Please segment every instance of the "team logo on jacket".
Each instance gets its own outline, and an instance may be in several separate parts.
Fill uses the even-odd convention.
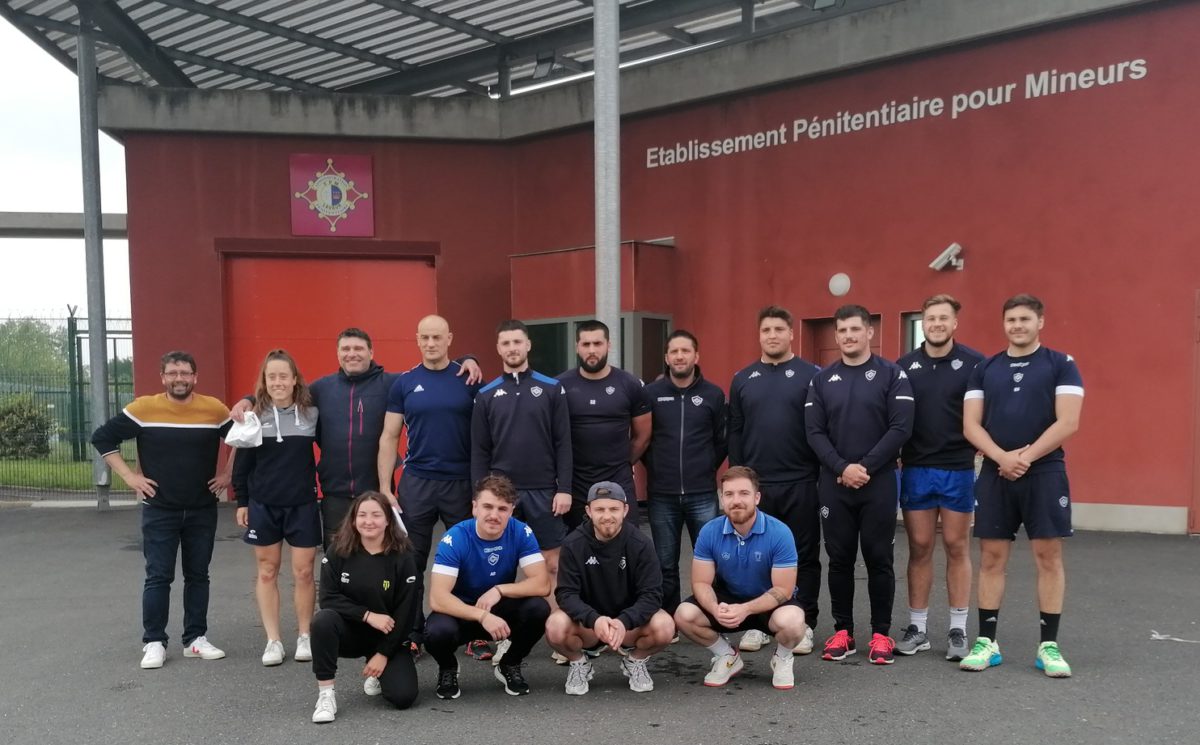
[[[348,572],[341,572],[340,579],[341,583],[346,584],[350,584],[350,576]]]
[[[865,376],[866,380],[871,381],[876,377],[876,370],[869,370],[865,372]]]
[[[958,371],[963,366],[963,362],[959,359],[954,359],[951,363],[952,370]]]
[[[606,394],[610,395],[610,396],[614,394],[616,390],[614,386],[609,386],[605,388],[605,390]]]
[[[829,518],[829,510],[827,506],[822,506],[820,513],[823,518]]]
[[[795,373],[793,369],[789,369],[785,371],[785,376],[788,378],[793,378]]]
[[[691,397],[691,401],[696,407],[700,406],[703,402],[703,398],[698,395],[694,395],[696,396]]]
[[[757,562],[761,562],[763,558],[763,553],[760,551],[754,551],[753,554],[754,560]]]
[[[493,553],[488,556],[488,561],[489,565],[496,565],[498,562],[500,557],[499,553]]]
[[[386,579],[382,581],[382,587],[384,591],[386,591],[390,589],[391,581]]]
[[[1065,509],[1068,506],[1069,502],[1068,496],[1060,496],[1058,501],[1061,507]]]
[[[1017,383],[1021,382],[1023,379],[1023,373],[1019,372],[1013,375],[1013,381]]]
[[[531,394],[535,397],[539,397],[543,393],[543,389],[538,386],[533,386],[530,390]]]
[[[626,557],[622,556],[619,563],[619,568],[622,570],[626,569],[627,565]]]

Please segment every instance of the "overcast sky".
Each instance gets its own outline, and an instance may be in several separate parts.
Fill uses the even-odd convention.
[[[77,81],[75,75],[7,22],[0,19],[0,69],[7,71],[0,88],[0,212],[82,212],[82,196]],[[66,317],[68,304],[80,306],[77,315],[85,316],[87,306],[85,260],[82,240],[34,240],[0,239],[0,318],[24,316]],[[106,313],[110,317],[128,317],[130,312],[127,245],[124,241],[105,240]],[[126,212],[126,197],[123,147],[102,133],[100,137],[103,212]]]

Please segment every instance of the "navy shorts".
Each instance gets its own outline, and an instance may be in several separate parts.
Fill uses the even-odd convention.
[[[775,609],[762,613],[748,615],[738,627],[731,629],[724,626],[701,605],[692,595],[682,602],[695,605],[708,620],[711,628],[720,633],[733,633],[751,630],[757,630],[769,634],[775,633],[769,628],[769,620]],[[739,603],[748,601],[735,598],[722,592],[715,592],[718,602],[729,603]],[[792,606],[801,607],[794,593],[793,597],[778,607]]]
[[[567,533],[565,523],[562,517],[553,515],[553,499],[556,492],[552,489],[524,490],[518,488],[518,499],[514,515],[532,529],[540,549],[546,550],[560,547]]]
[[[1004,479],[996,470],[988,469],[981,473],[976,483],[976,502],[974,536],[983,539],[1015,539],[1018,528],[1024,524],[1027,537],[1031,539],[1059,538],[1073,535],[1068,475],[1063,471],[1029,473],[1015,481]]]
[[[270,546],[285,540],[291,546],[297,548],[312,548],[322,545],[322,525],[320,507],[316,501],[296,506],[275,506],[262,504],[251,499],[248,506],[248,525],[243,540],[248,544],[258,546]]]
[[[973,468],[954,470],[949,470],[931,467],[910,466],[902,468],[900,490],[900,509],[917,511],[940,508],[962,513],[971,513],[974,509],[975,499],[974,490],[975,476]]]

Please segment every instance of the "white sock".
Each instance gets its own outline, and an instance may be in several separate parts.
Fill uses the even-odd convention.
[[[331,683],[326,684],[318,683],[319,692],[323,692],[327,690],[334,690],[334,683]]]
[[[734,649],[727,639],[722,635],[718,635],[717,641],[714,644],[707,647],[715,656],[732,655],[736,653]]]
[[[910,624],[917,627],[918,632],[923,633],[927,633],[928,607],[921,609],[910,608]]]
[[[961,608],[956,608],[952,607],[950,609],[950,628],[957,628],[965,631],[966,627],[969,609],[965,607]]]
[[[792,647],[789,647],[779,642],[775,651],[776,656],[782,659],[790,659],[793,653]]]

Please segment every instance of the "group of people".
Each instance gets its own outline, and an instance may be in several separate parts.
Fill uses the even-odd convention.
[[[276,666],[284,660],[277,581],[284,541],[290,546],[298,634],[292,658],[312,662],[319,690],[314,722],[333,721],[337,708],[333,682],[339,657],[366,657],[364,690],[404,709],[418,694],[413,652],[422,644],[438,665],[436,696],[459,697],[458,647],[493,663],[496,677],[511,696],[529,693],[521,664],[542,635],[567,670],[566,693],[584,695],[602,649],[617,651],[631,690],[653,690],[647,660],[681,635],[711,650],[713,660],[704,685],[721,686],[744,667],[742,654],[776,641],[770,665],[775,688],[794,686],[793,655],[813,652],[824,541],[833,626],[821,656],[831,661],[855,654],[854,567],[861,546],[870,600],[869,662],[881,664],[931,648],[928,613],[937,525],[941,523],[950,607],[946,656],[968,671],[1001,664],[996,628],[1011,543],[1023,523],[1036,559],[1042,639],[1035,664],[1053,678],[1071,675],[1056,642],[1064,590],[1061,538],[1071,535],[1070,499],[1061,444],[1077,429],[1084,389],[1073,358],[1040,345],[1044,306],[1031,295],[1015,295],[1002,307],[1007,349],[987,359],[955,340],[960,304],[940,294],[924,302],[921,345],[895,363],[871,353],[872,317],[861,305],[842,306],[833,316],[840,359],[821,369],[793,353],[794,320],[788,310],[770,305],[757,316],[761,358],[734,374],[728,396],[700,373],[698,339],[679,329],[666,340],[664,375],[647,384],[608,363],[609,329],[597,320],[580,323],[575,334],[580,366],[554,378],[529,368],[529,330],[516,319],[499,324],[496,345],[504,373],[485,385],[474,357],[449,358],[453,335],[445,318],[427,315],[417,326],[422,363],[399,375],[375,364],[369,334],[353,327],[338,336],[339,371],[307,385],[288,352],[273,349],[264,360],[253,394],[229,410],[218,400],[196,393],[196,360],[183,351],[162,357],[163,394],[140,397],[94,432],[93,445],[141,498],[146,577],[143,595],[143,668],[161,668],[166,657],[169,593],[180,548],[184,578],[184,656],[217,659],[225,655],[207,639],[208,572],[217,522],[216,495],[232,484],[245,542],[253,546],[258,569],[255,593],[267,638],[262,663]],[[909,538],[909,620],[898,643],[890,636],[895,586],[893,557],[897,503]],[[241,448],[218,473],[219,443],[231,424],[253,411],[261,424],[261,445]],[[978,638],[968,647],[966,625],[972,571],[968,538],[972,517],[981,547]],[[639,528],[633,465],[646,467],[649,540]],[[682,598],[679,565],[683,529],[693,544],[690,597]],[[438,519],[445,525],[425,592],[424,576]],[[138,440],[138,472],[121,459],[119,443]],[[316,548],[323,545],[319,611],[314,612]],[[398,463],[398,442],[407,429],[407,450]],[[725,636],[744,631],[736,647]]]

